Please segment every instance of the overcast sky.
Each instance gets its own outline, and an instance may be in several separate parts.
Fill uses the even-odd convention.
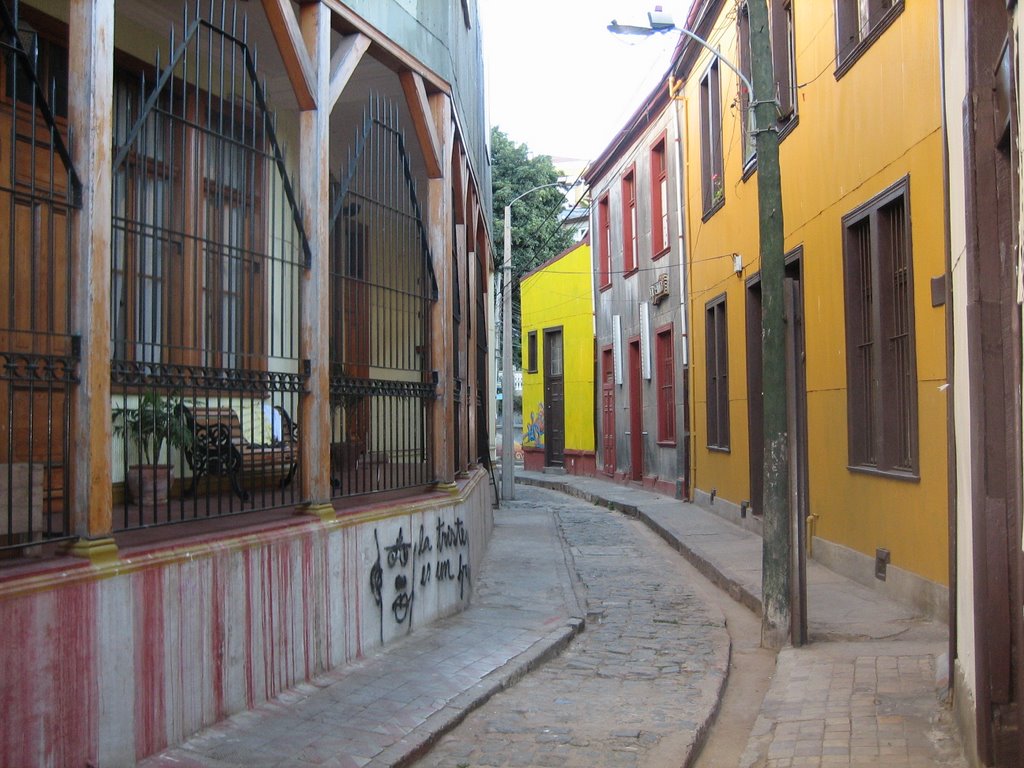
[[[588,160],[599,154],[664,74],[678,33],[660,34],[649,38],[615,36],[605,29],[612,19],[645,26],[648,12],[658,3],[652,0],[479,0],[483,41],[489,124],[499,126],[514,142],[527,144],[532,154]],[[679,25],[684,23],[690,0],[670,0],[660,3]]]

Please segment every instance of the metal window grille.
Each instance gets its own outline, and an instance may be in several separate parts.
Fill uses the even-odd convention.
[[[430,312],[437,290],[422,214],[396,107],[384,98],[372,96],[348,156],[345,178],[332,186],[330,280],[331,429],[330,463],[334,497],[419,487],[434,480],[430,412],[434,391],[430,351]]]
[[[128,529],[298,504],[298,416],[309,373],[299,358],[299,278],[310,262],[310,250],[256,64],[256,56],[247,43],[247,22],[222,2],[210,4],[205,16],[185,5],[181,42],[171,30],[169,62],[163,67],[158,52],[154,79],[120,70],[115,77],[111,300],[115,500],[115,528]],[[146,465],[171,466],[171,479],[164,470],[146,470]],[[170,485],[168,499],[160,485]]]
[[[79,343],[72,333],[71,210],[80,206],[81,186],[68,153],[66,138],[67,52],[36,35],[30,26],[19,20],[17,3],[0,3],[0,183],[0,379],[0,553],[72,537],[65,488],[65,471],[73,459],[70,435],[72,392],[78,384]]]

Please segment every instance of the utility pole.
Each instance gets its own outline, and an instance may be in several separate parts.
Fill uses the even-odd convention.
[[[675,25],[670,16],[658,9],[648,15],[649,27],[622,25],[613,20],[607,29],[616,34],[647,35],[675,30],[712,52],[724,65],[734,71],[751,93],[755,121],[761,274],[762,318],[764,473],[762,570],[762,647],[778,649],[791,640],[791,597],[793,549],[789,487],[790,483],[786,376],[786,335],[783,292],[784,268],[784,235],[774,71],[767,0],[747,0],[750,30],[751,84],[735,64],[722,57],[718,49],[692,31]]]
[[[553,187],[565,186],[563,180],[539,185],[528,189],[510,200],[504,209],[504,232],[503,289],[503,314],[502,431],[502,447],[501,498],[507,500],[514,500],[514,453],[513,418],[514,400],[513,341],[512,295],[513,291],[511,234],[511,208],[513,203],[537,190]]]
[[[764,474],[762,567],[762,648],[781,648],[791,639],[791,579],[792,545],[790,515],[785,339],[785,322],[783,304],[784,236],[774,74],[767,4],[766,0],[750,0],[747,4],[749,14],[752,80],[757,162],[762,311]]]
[[[514,388],[512,326],[512,263],[511,240],[511,207],[513,200],[504,209],[504,248],[502,294],[503,341],[502,388],[502,451],[501,474],[501,499],[506,500],[514,500],[514,447],[513,424]]]

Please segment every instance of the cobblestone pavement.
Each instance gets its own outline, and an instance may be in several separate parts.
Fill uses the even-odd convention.
[[[706,729],[721,693],[728,666],[729,642],[722,614],[695,595],[678,568],[679,556],[639,522],[579,500],[536,488],[518,488],[514,507],[528,508],[542,505],[553,510],[571,555],[588,615],[586,628],[565,652],[476,710],[415,765],[452,768],[471,766],[584,766],[588,768],[683,765],[699,736]]]

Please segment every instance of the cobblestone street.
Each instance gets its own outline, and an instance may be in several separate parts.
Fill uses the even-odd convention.
[[[553,510],[579,579],[580,601],[587,608],[587,628],[563,653],[478,709],[419,761],[417,766],[634,766],[681,765],[708,722],[723,685],[728,662],[728,638],[721,613],[695,594],[679,569],[679,556],[639,522],[589,503],[539,489],[519,487],[510,513],[542,505]],[[485,573],[477,586],[481,593],[489,589]]]

